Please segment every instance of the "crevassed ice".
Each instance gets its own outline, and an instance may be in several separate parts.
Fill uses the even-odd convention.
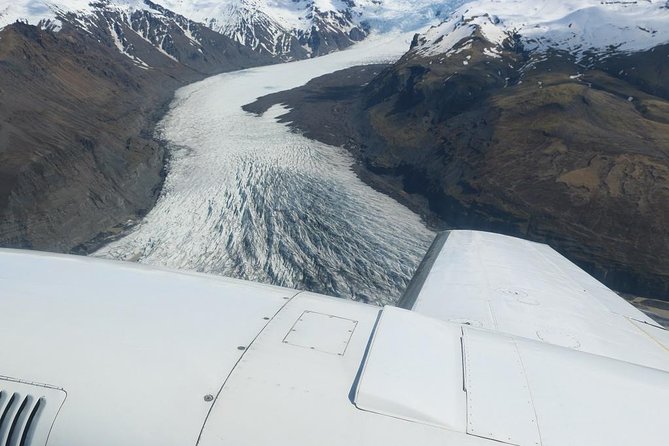
[[[286,109],[274,107],[261,117],[244,112],[240,107],[260,96],[302,85],[311,78],[351,66],[397,59],[408,47],[411,34],[395,34],[372,38],[352,49],[316,59],[247,70],[213,77],[179,90],[171,111],[161,124],[162,136],[169,142],[173,157],[162,196],[156,206],[130,234],[100,250],[96,256],[138,261],[143,263],[212,273],[381,303],[389,303],[398,298],[433,237],[417,215],[361,182],[351,170],[352,158],[342,149],[315,142],[291,131],[274,119]]]

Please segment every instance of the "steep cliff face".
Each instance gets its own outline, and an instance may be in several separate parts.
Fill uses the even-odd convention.
[[[151,18],[143,15],[115,21],[113,26],[106,26],[113,16],[102,14],[92,18],[87,28],[69,26],[66,22],[58,33],[18,23],[0,30],[0,245],[7,247],[28,247],[45,250],[67,251],[94,238],[101,232],[140,216],[152,207],[161,188],[166,149],[153,137],[153,125],[165,110],[177,87],[209,74],[266,62],[261,57],[202,26],[199,32],[199,47],[182,39],[184,30],[163,28],[162,43],[170,36],[171,46],[155,46],[132,29],[150,26]]]

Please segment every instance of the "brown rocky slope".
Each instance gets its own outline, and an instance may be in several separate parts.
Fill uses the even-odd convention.
[[[320,104],[315,98],[329,98],[352,74],[330,76],[292,94],[292,98],[265,99],[258,112],[270,102],[287,102],[295,108],[285,119],[302,130],[326,142],[346,145],[357,156],[362,177],[428,216],[437,216],[442,221],[434,226],[491,230],[546,242],[615,289],[669,299],[669,85],[666,80],[669,69],[669,47],[658,47],[648,52],[610,57],[602,60],[592,57],[577,61],[563,51],[532,55],[508,40],[497,58],[484,55],[491,44],[478,35],[464,48],[451,55],[422,56],[412,51],[348,97],[346,92],[356,90],[350,85],[340,90],[340,99]]]
[[[99,234],[137,218],[153,206],[161,187],[166,154],[165,149],[153,136],[153,127],[158,118],[165,112],[176,88],[214,73],[267,63],[268,59],[260,57],[204,27],[186,23],[202,42],[199,52],[185,38],[178,27],[163,29],[159,41],[171,43],[169,47],[158,49],[136,33],[130,26],[139,27],[153,19],[149,16],[134,17],[132,23],[116,23],[114,32],[122,37],[125,48],[150,64],[150,68],[140,65],[117,49],[106,23],[112,19],[101,14],[97,18],[101,25],[86,31],[66,24],[58,33],[19,23],[0,30],[0,246],[66,252],[76,248],[86,251]]]

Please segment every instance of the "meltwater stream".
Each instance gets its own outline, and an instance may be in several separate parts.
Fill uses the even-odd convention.
[[[172,157],[163,192],[155,208],[127,235],[96,252],[95,256],[135,261],[150,264],[217,274],[378,303],[391,303],[399,297],[434,236],[423,224],[418,216],[388,197],[363,184],[351,170],[352,158],[345,150],[310,140],[294,132],[274,119],[286,110],[276,105],[261,117],[244,112],[241,107],[264,95],[300,86],[312,78],[351,66],[395,60],[408,48],[408,35],[386,35],[373,38],[349,50],[310,60],[246,70],[212,77],[179,90],[170,112],[160,124],[161,136],[168,141]]]

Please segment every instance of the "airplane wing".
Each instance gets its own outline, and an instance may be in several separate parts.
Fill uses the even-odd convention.
[[[669,333],[545,245],[497,235],[468,231],[453,231],[438,237],[399,306],[382,308],[310,293],[217,277],[86,258],[0,249],[0,445],[7,446],[170,446],[275,445],[494,446],[499,444],[542,446],[586,445],[590,446],[666,445],[665,409],[669,394]]]
[[[662,413],[662,399],[669,395],[669,332],[548,246],[515,238],[474,231],[451,231],[438,235],[398,305],[415,313],[462,326],[463,372],[467,417],[465,430],[471,434],[517,444],[581,444],[585,445],[626,444],[663,444],[665,434],[655,413]]]
[[[612,358],[663,369],[668,366],[666,354],[667,330],[548,246],[519,239],[490,233],[470,231],[453,231],[439,234],[424,259],[398,306],[438,319],[499,332]]]

